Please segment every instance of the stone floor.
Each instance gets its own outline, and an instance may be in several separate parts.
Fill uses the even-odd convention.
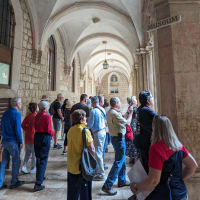
[[[8,189],[0,191],[0,200],[59,200],[67,200],[67,181],[66,160],[66,156],[61,155],[62,150],[55,150],[51,149],[50,155],[46,173],[46,179],[44,183],[46,187],[46,189],[42,191],[38,192],[33,192],[34,183],[35,179],[35,175],[27,174],[29,175],[24,175],[20,173],[20,180],[24,180],[26,183],[25,185],[19,188],[11,190]],[[116,183],[114,186],[118,191],[118,194],[113,197],[107,196],[100,190],[104,182],[93,182],[93,200],[127,200],[131,193],[128,187],[118,189]],[[186,183],[189,191],[190,200],[200,200],[200,173],[197,173],[196,176]],[[106,165],[110,168],[105,172],[108,173],[112,164],[114,155],[111,145],[109,148],[109,153],[106,154],[106,160],[105,158]],[[11,171],[8,169],[5,182],[9,184]],[[127,171],[131,168],[127,165]]]

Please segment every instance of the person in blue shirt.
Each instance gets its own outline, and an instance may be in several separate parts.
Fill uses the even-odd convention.
[[[10,188],[11,189],[18,187],[24,184],[24,181],[19,181],[18,178],[19,171],[20,165],[20,150],[22,149],[23,145],[22,137],[21,122],[21,113],[20,115],[19,111],[21,108],[22,103],[20,98],[14,97],[11,101],[11,108],[6,111],[3,115],[1,123],[1,130],[3,139],[2,142],[3,148],[3,152],[2,161],[0,167],[0,189],[6,188],[8,186],[4,184],[5,173],[5,169],[10,156],[12,157],[12,176]]]
[[[106,135],[106,114],[104,108],[99,105],[99,100],[97,96],[93,96],[91,100],[93,109],[91,110],[90,115],[88,121],[87,127],[92,131],[94,139],[94,144],[96,152],[96,154],[95,154],[98,165],[98,170],[97,174],[94,178],[94,180],[98,181],[102,181],[105,180],[106,176],[105,175],[104,169],[103,152]]]

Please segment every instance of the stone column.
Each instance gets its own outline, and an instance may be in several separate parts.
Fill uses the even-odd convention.
[[[160,82],[161,100],[162,114],[166,115],[171,119],[176,132],[183,143],[194,155],[198,159],[198,163],[200,163],[198,154],[200,150],[199,141],[200,143],[200,77],[200,19],[199,17],[200,5],[198,1],[187,2],[182,0],[176,1],[162,0],[156,7],[157,21],[171,16],[180,15],[182,16],[182,22],[174,25],[159,29],[157,33],[159,64]]]
[[[137,54],[137,65],[139,66],[138,69],[138,82],[139,80],[138,87],[139,91],[148,89],[147,80],[148,76],[147,71],[147,66],[146,57],[147,51],[143,48],[139,48],[141,49],[137,49],[136,56]]]
[[[139,89],[140,91],[139,86],[139,75],[138,77],[139,71],[139,65],[136,63],[134,66],[134,70],[135,76],[134,74],[135,79],[136,89],[136,96],[140,95],[139,94]]]

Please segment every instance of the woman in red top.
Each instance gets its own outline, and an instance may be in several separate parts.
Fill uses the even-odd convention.
[[[22,123],[22,127],[25,133],[25,153],[24,162],[22,168],[22,172],[26,174],[28,173],[28,171],[26,165],[31,155],[31,172],[29,173],[36,173],[36,170],[35,165],[36,167],[35,159],[34,144],[35,126],[35,117],[37,113],[39,110],[37,104],[38,103],[29,103],[29,105],[28,109],[29,109],[31,113],[27,115],[25,119],[24,119]]]
[[[197,167],[197,163],[185,147],[181,143],[176,135],[174,131],[171,122],[166,116],[162,116],[156,115],[153,120],[153,129],[151,145],[149,152],[149,173],[147,178],[141,182],[131,184],[131,189],[134,194],[137,194],[141,192],[153,190],[145,200],[187,200],[188,198],[187,190],[184,181],[191,177],[194,173]],[[183,163],[184,168],[181,167]]]
[[[39,104],[40,113],[37,114],[35,118],[35,129],[34,146],[36,158],[36,180],[34,188],[35,191],[43,190],[46,187],[42,185],[42,184],[44,180],[44,177],[48,160],[48,156],[50,148],[51,139],[54,134],[54,131],[52,130],[51,117],[48,113],[49,106],[49,102],[47,101],[41,101]]]

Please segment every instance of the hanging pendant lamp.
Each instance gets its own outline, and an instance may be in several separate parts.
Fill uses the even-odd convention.
[[[109,67],[109,65],[106,58],[106,47],[107,41],[103,41],[103,44],[105,44],[105,59],[103,63],[103,69],[108,69]]]

